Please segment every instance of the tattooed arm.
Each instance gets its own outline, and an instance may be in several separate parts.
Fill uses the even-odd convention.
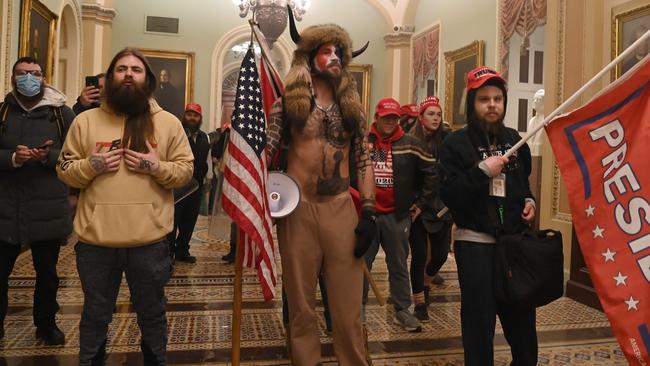
[[[363,118],[359,122],[359,132],[354,140],[354,150],[357,173],[358,190],[359,190],[362,207],[362,209],[372,209],[374,212],[375,198],[375,188],[373,167],[371,162],[368,148],[367,133],[365,119],[365,115],[362,113]]]
[[[271,164],[276,163],[273,161],[281,147],[281,143],[282,127],[283,123],[282,118],[283,113],[282,109],[283,105],[281,98],[278,98],[272,106],[270,111],[267,132],[267,146],[266,150],[267,156],[267,164],[273,169],[278,169]]]

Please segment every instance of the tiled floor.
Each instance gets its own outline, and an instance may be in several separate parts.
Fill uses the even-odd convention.
[[[221,262],[220,258],[228,249],[226,241],[207,238],[207,218],[200,217],[190,250],[199,258],[195,265],[179,263],[167,288],[169,331],[168,358],[170,364],[195,365],[230,365],[233,266]],[[423,365],[463,365],[460,335],[459,302],[460,294],[452,256],[441,271],[446,282],[432,290],[432,303],[429,310],[431,321],[425,324],[422,333],[408,333],[392,324],[392,310],[390,306],[380,307],[372,297],[366,311],[369,345],[374,365],[418,366]],[[22,366],[77,365],[78,327],[83,298],[75,268],[73,246],[69,245],[62,250],[59,262],[61,282],[58,298],[61,308],[57,322],[66,334],[66,345],[57,347],[47,347],[35,339],[31,313],[34,274],[29,253],[22,253],[10,281],[9,301],[10,309],[5,323],[6,335],[0,342],[0,366],[11,365]],[[626,361],[613,337],[605,314],[565,298],[537,310],[537,316],[540,345],[539,365],[625,365]],[[254,271],[247,270],[243,277],[242,346],[242,365],[288,365],[280,300],[264,303]],[[118,299],[118,306],[109,331],[109,365],[140,365],[142,361],[139,351],[139,332],[124,281]],[[498,327],[495,357],[497,365],[509,365],[509,349]],[[380,257],[372,270],[381,292],[388,294],[387,271]],[[321,316],[320,323],[325,365],[335,365],[330,337],[324,332],[324,321]]]

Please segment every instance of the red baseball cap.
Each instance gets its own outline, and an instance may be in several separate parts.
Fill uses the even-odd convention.
[[[442,109],[440,105],[439,98],[436,96],[428,96],[424,98],[424,100],[420,103],[419,108],[419,114],[422,114],[427,108],[431,106],[435,106],[440,108]]]
[[[185,111],[192,111],[202,115],[202,109],[199,103],[188,103],[185,107]]]
[[[400,106],[399,102],[392,98],[382,98],[377,104],[375,110],[376,114],[381,117],[389,115],[394,115],[401,116]]]
[[[485,66],[480,66],[468,72],[466,78],[466,86],[468,92],[473,89],[477,89],[481,87],[485,82],[491,79],[497,79],[505,84],[506,80],[495,70]]]
[[[408,115],[413,117],[417,117],[418,115],[418,106],[415,104],[406,104],[402,106],[400,110],[402,115]]]

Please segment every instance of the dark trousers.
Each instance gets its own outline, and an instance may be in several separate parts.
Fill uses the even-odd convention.
[[[534,306],[523,308],[497,304],[494,296],[493,285],[493,262],[495,251],[495,245],[462,241],[456,241],[454,245],[461,293],[461,318],[462,338],[464,350],[465,365],[470,366],[474,365],[489,366],[493,365],[493,346],[496,318],[497,314],[501,322],[505,337],[511,348],[513,366],[533,366],[537,364],[538,347],[536,329],[536,315]]]
[[[203,189],[203,185],[199,185],[197,190],[175,205],[174,224],[174,229],[167,237],[172,255],[181,256],[189,255],[189,245],[192,235],[199,213]]]
[[[410,273],[412,292],[416,294],[425,290],[424,277],[425,265],[427,257],[427,238],[430,246],[431,257],[426,267],[426,271],[429,276],[434,276],[440,269],[447,259],[449,251],[451,235],[451,223],[444,223],[441,230],[432,233],[428,233],[420,217],[412,223],[409,240],[411,251],[411,262]]]
[[[33,313],[34,323],[37,327],[48,328],[55,326],[55,315],[59,308],[56,298],[59,285],[59,280],[56,269],[62,239],[37,242],[30,244],[34,268],[36,273],[36,279],[34,297]],[[8,280],[20,251],[20,246],[6,243],[0,243],[0,323],[4,322],[8,309]]]
[[[106,364],[104,359],[108,327],[111,321],[123,273],[125,274],[131,297],[137,316],[137,320],[142,336],[141,347],[144,358],[144,365],[166,365],[167,324],[164,294],[164,287],[171,275],[171,262],[168,250],[168,244],[164,240],[152,244],[130,248],[108,248],[80,242],[76,245],[77,267],[84,295],[84,305],[80,323],[79,346],[80,366]]]

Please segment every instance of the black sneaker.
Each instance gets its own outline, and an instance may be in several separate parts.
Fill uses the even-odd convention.
[[[65,344],[65,336],[63,332],[55,325],[52,327],[37,327],[36,333],[36,337],[44,341],[45,344],[50,346],[57,345],[61,345]]]
[[[188,254],[186,255],[176,255],[175,259],[176,261],[188,263],[192,264],[196,263],[196,257]]]
[[[221,259],[229,264],[234,263],[235,259],[235,254],[233,253],[228,253],[228,254],[221,257]]]
[[[0,324],[0,338],[1,340],[4,336],[5,335],[4,326],[3,322],[1,323]]]
[[[424,304],[416,304],[414,308],[414,316],[419,320],[422,322],[426,322],[430,320],[428,313],[428,311],[427,304],[422,303]]]

